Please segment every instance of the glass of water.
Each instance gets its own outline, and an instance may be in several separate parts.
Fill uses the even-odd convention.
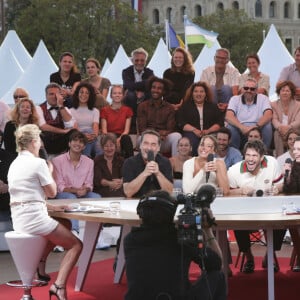
[[[118,215],[120,213],[121,207],[121,203],[118,201],[112,201],[114,202],[110,202],[109,205],[109,209],[111,214]]]

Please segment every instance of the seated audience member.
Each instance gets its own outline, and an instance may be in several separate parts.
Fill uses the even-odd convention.
[[[254,53],[246,55],[246,60],[247,72],[240,75],[239,80],[239,90],[240,90],[244,87],[245,82],[248,78],[252,78],[256,81],[258,86],[257,91],[257,93],[267,95],[268,97],[270,86],[270,77],[267,75],[259,71],[260,60],[258,55],[255,53]]]
[[[153,76],[148,82],[151,96],[148,100],[143,102],[139,104],[137,112],[137,125],[139,134],[143,132],[147,129],[153,129],[157,131],[160,135],[161,140],[161,144],[160,149],[162,153],[171,152],[171,156],[176,155],[177,149],[177,142],[181,137],[181,133],[175,132],[176,124],[175,115],[175,111],[172,105],[164,100],[164,96],[168,93],[170,88],[170,84],[168,80],[159,78]]]
[[[130,129],[131,120],[133,113],[130,107],[123,105],[123,100],[124,96],[123,87],[119,85],[113,85],[111,89],[111,97],[112,101],[110,106],[107,106],[101,109],[101,126],[102,134],[113,133],[117,135],[117,148],[123,156],[125,158],[127,158],[134,155],[132,141],[129,135]]]
[[[17,149],[15,133],[17,128],[26,124],[34,124],[39,125],[39,117],[37,113],[36,108],[31,99],[21,97],[17,102],[12,110],[10,114],[10,121],[7,122],[5,126],[3,139],[4,141],[4,146],[7,151],[11,153],[16,157],[17,155]]]
[[[230,53],[228,49],[224,48],[221,48],[217,50],[214,58],[215,64],[204,69],[201,75],[200,80],[206,82],[212,88],[213,94],[213,103],[217,104],[219,110],[225,113],[228,105],[228,103],[231,97],[238,94],[239,78],[240,74],[237,69],[228,65],[230,58]]]
[[[295,86],[296,86],[296,90],[295,99],[300,102],[300,71],[299,73],[300,65],[300,46],[299,46],[295,49],[294,53],[294,57],[295,61],[293,63],[288,65],[281,70],[277,84],[278,84],[284,81],[288,80],[292,81]]]
[[[281,171],[275,158],[274,157],[265,155],[265,148],[263,142],[259,140],[254,140],[246,142],[244,149],[244,160],[230,167],[228,171],[228,176],[232,195],[251,196],[255,195],[258,191],[263,193],[264,192],[272,187],[274,194],[278,193],[280,189],[280,180],[282,180]],[[253,273],[255,268],[254,259],[251,249],[250,236],[251,231],[245,230],[236,230],[235,233],[236,238],[240,251],[245,253],[247,261],[244,265],[243,270],[244,273]],[[273,230],[274,244],[274,251],[280,250],[285,232],[285,230]],[[263,263],[263,267],[267,267],[267,257],[266,254]],[[278,266],[274,264],[274,270],[278,272]]]
[[[216,157],[224,160],[227,170],[233,165],[243,159],[241,152],[237,149],[233,147],[229,146],[231,138],[231,132],[228,128],[224,127],[223,127],[218,130],[216,137],[218,146],[218,148],[216,153]]]
[[[286,194],[299,194],[300,192],[300,138],[299,136],[295,138],[293,149],[293,153],[294,161],[290,164],[285,164],[284,168],[284,173],[286,173],[285,171],[288,171],[288,176],[286,177],[285,178],[283,186],[283,193]],[[299,272],[300,270],[300,259],[297,255],[297,259],[296,264],[293,268],[294,273],[295,272]]]
[[[88,78],[87,78],[81,81],[83,82],[87,82],[91,84],[94,88],[95,90],[96,98],[94,106],[95,107],[100,110],[102,108],[110,104],[106,101],[109,89],[109,88],[111,84],[110,80],[104,77],[100,76],[101,68],[100,62],[97,59],[93,58],[88,58],[85,63],[85,67]]]
[[[253,79],[247,79],[243,88],[242,89],[242,95],[235,96],[230,99],[225,118],[228,123],[228,127],[232,133],[231,144],[234,147],[238,149],[242,149],[246,141],[249,131],[254,127],[258,127],[262,130],[263,142],[269,150],[271,144],[273,131],[271,122],[272,118],[272,108],[268,97],[262,94],[257,94],[257,82]]]
[[[98,109],[94,107],[95,99],[95,92],[93,86],[87,82],[83,82],[78,85],[73,95],[73,106],[70,111],[75,121],[74,128],[78,129],[79,131],[83,132],[87,139],[87,142],[83,154],[93,158],[97,155],[102,153],[99,144],[98,140],[99,130],[100,114]]]
[[[249,132],[247,136],[247,141],[259,140],[263,142],[262,137],[262,133],[260,128],[258,127],[253,127]]]
[[[60,55],[59,61],[59,69],[57,72],[50,74],[50,83],[55,82],[61,87],[60,91],[65,101],[62,103],[69,108],[72,107],[72,97],[78,84],[79,84],[81,80],[81,76],[77,69],[74,56],[71,52],[65,52]]]
[[[19,87],[17,88],[16,88],[13,94],[14,102],[16,105],[20,99],[25,98],[29,98],[29,94],[28,93],[25,89]]]
[[[129,198],[134,197],[140,197],[153,190],[158,190],[162,189],[172,193],[173,187],[173,179],[172,168],[169,159],[165,158],[159,153],[161,141],[159,133],[153,130],[146,130],[141,134],[140,153],[125,160],[122,171],[123,179],[123,186],[125,195]]]
[[[286,139],[287,134],[290,129],[300,129],[300,103],[295,99],[296,89],[295,85],[290,81],[283,81],[276,86],[276,92],[280,98],[276,101],[271,103],[272,108],[273,112],[272,123],[275,130],[274,133],[274,141],[275,147],[276,157],[281,155],[285,152],[284,143]]]
[[[6,102],[0,101],[0,131],[2,131],[3,133],[6,124],[9,119],[10,111],[11,111],[10,107],[5,103]]]
[[[300,131],[298,130],[291,129],[287,134],[285,143],[287,146],[287,151],[278,157],[277,156],[277,161],[281,170],[282,170],[282,173],[284,173],[284,168],[285,162],[287,159],[291,159],[291,161],[294,161],[295,157],[294,156],[293,150],[294,148],[294,144],[297,137],[300,136]]]
[[[190,139],[192,146],[192,155],[195,156],[197,155],[197,149],[200,141],[202,137],[206,135],[211,134],[219,130],[222,125],[223,127],[223,118],[222,114],[218,109],[215,103],[212,102],[212,94],[209,86],[205,82],[201,82],[193,83],[186,93],[183,104],[178,111],[176,116],[177,118],[177,123],[178,127],[182,130],[183,136],[187,137]]]
[[[185,161],[191,158],[191,153],[192,149],[191,144],[189,139],[185,137],[181,137],[183,138],[179,139],[177,147],[178,151],[177,155],[173,156],[169,159],[172,167],[173,173],[173,184],[174,188],[178,188],[182,189],[182,187],[183,165]]]
[[[223,189],[224,196],[229,193],[229,184],[227,174],[226,165],[222,159],[215,159],[211,161],[208,161],[209,153],[214,155],[217,151],[218,147],[215,137],[211,135],[207,135],[202,138],[199,144],[198,151],[198,156],[190,159],[185,162],[183,166],[183,179],[182,184],[184,193],[197,193],[200,187],[204,184],[208,183],[219,187]],[[207,175],[209,171],[209,177]]]
[[[173,220],[176,212],[177,204],[175,200],[165,191],[154,191],[141,199],[137,207],[137,212],[143,223],[138,227],[133,227],[130,233],[125,237],[124,246],[126,265],[126,270],[128,289],[124,300],[143,300],[166,299],[179,300],[190,299],[213,300],[226,300],[226,286],[224,275],[221,271],[222,259],[221,251],[213,233],[210,222],[205,218],[202,219],[202,227],[205,239],[205,247],[200,249],[196,243],[184,244],[178,242],[178,233]],[[194,285],[189,280],[189,268],[192,261],[199,265],[202,270],[202,274]],[[210,217],[214,217],[210,209],[206,209]]]
[[[163,74],[163,78],[168,80],[172,82],[172,86],[168,94],[164,97],[166,101],[172,104],[175,110],[178,110],[182,104],[184,96],[187,90],[191,85],[194,82],[195,72],[191,56],[189,52],[182,48],[178,47],[174,51],[172,55],[171,64],[171,68],[165,70]]]
[[[67,150],[68,146],[69,136],[72,131],[74,123],[74,120],[68,108],[64,107],[64,99],[60,92],[61,90],[59,85],[55,83],[51,83],[46,86],[45,90],[46,94],[46,101],[39,106],[36,107],[39,117],[40,121],[40,127],[42,131],[42,140],[45,148],[48,154],[59,154]]]
[[[2,149],[2,134],[0,131],[0,222],[8,221],[11,222],[10,213],[10,198],[8,190],[8,185],[7,176],[9,168],[10,165],[15,158],[16,157],[6,150]]]
[[[99,194],[93,192],[94,161],[82,154],[87,142],[86,136],[82,133],[74,130],[70,136],[69,143],[69,151],[58,156],[52,159],[52,161],[54,168],[54,178],[57,185],[57,191],[56,199],[96,198],[100,198]],[[79,232],[78,220],[72,220],[72,229]]]
[[[149,98],[149,91],[146,83],[149,78],[154,75],[153,70],[146,67],[147,57],[148,59],[148,53],[143,48],[139,48],[132,51],[131,56],[132,62],[133,64],[122,71],[123,85],[125,92],[124,104],[132,109],[133,113],[130,132],[132,134],[137,134],[136,122],[137,108],[139,103]]]
[[[117,140],[116,136],[112,133],[108,133],[101,136],[101,146],[103,150],[103,154],[95,157],[94,162],[94,192],[98,193],[103,197],[124,197],[123,184],[122,171],[122,167],[124,162],[124,158],[119,155],[117,151]]]

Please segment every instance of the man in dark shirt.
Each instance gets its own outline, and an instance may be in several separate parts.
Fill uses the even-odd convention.
[[[0,130],[0,221],[9,221],[10,219],[10,207],[9,203],[10,201],[10,197],[8,191],[7,172],[8,174],[9,167],[13,160],[14,160],[15,156],[9,152],[3,149],[1,149],[2,141],[2,133]]]
[[[148,99],[149,95],[146,83],[149,78],[154,75],[153,70],[146,67],[146,62],[148,57],[148,53],[142,48],[139,48],[132,51],[131,56],[133,65],[123,70],[122,73],[123,85],[126,95],[124,99],[124,104],[132,109],[133,113],[130,132],[132,134],[136,134],[136,120],[137,108],[138,104],[146,99]]]
[[[128,290],[125,296],[125,300],[152,300],[156,299],[189,300],[222,300],[226,299],[226,287],[224,275],[220,270],[222,265],[220,248],[214,236],[210,225],[205,221],[202,222],[202,227],[206,242],[206,247],[199,249],[197,244],[190,245],[178,243],[177,234],[177,230],[173,221],[177,206],[175,200],[165,191],[155,191],[141,199],[137,207],[137,212],[142,220],[142,226],[132,228],[131,232],[125,237],[124,244],[124,250],[126,262],[126,270]],[[191,284],[188,277],[189,267],[192,261],[196,262],[203,270],[202,274],[194,285]],[[212,218],[211,211],[208,212]]]
[[[152,76],[149,80],[150,96],[149,100],[143,102],[138,106],[137,115],[137,122],[138,132],[141,133],[150,128],[156,130],[160,134],[161,140],[161,153],[171,152],[172,157],[173,156],[177,155],[177,147],[178,141],[181,137],[180,133],[176,131],[175,109],[172,104],[164,100],[164,96],[169,93],[170,85],[171,84],[168,80]]]
[[[40,121],[40,127],[42,131],[42,139],[47,153],[52,154],[60,154],[68,149],[68,143],[70,134],[74,124],[74,120],[68,108],[63,105],[64,99],[60,92],[62,87],[55,83],[51,83],[47,85],[45,90],[46,94],[46,101],[39,106],[37,106],[37,111],[39,115]]]
[[[140,148],[140,153],[125,160],[122,171],[123,175],[123,182],[124,192],[127,197],[140,197],[153,190],[163,189],[171,193],[173,189],[172,179],[173,180],[172,168],[169,160],[158,153],[160,149],[160,134],[153,130],[147,130],[142,133]],[[152,151],[154,157],[149,162],[149,151]]]

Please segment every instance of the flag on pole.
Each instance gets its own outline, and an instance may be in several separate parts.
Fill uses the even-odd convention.
[[[168,21],[167,19],[166,21],[166,43],[168,47],[168,49],[173,48],[181,47],[183,48],[185,47],[184,43],[178,34],[177,35],[174,29]]]
[[[142,12],[142,1],[140,0],[131,0],[132,8],[138,12]]]
[[[217,38],[218,34],[218,33],[204,29],[188,20],[187,16],[184,16],[185,37],[185,40],[186,44],[206,44],[209,48],[212,47]]]

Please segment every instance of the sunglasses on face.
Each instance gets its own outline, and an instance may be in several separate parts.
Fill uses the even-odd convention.
[[[26,98],[26,96],[22,95],[14,95],[13,98],[15,99],[19,99],[17,98],[21,99],[22,98]]]
[[[257,89],[254,87],[244,87],[242,88],[246,91],[251,90],[249,91],[254,91]]]

